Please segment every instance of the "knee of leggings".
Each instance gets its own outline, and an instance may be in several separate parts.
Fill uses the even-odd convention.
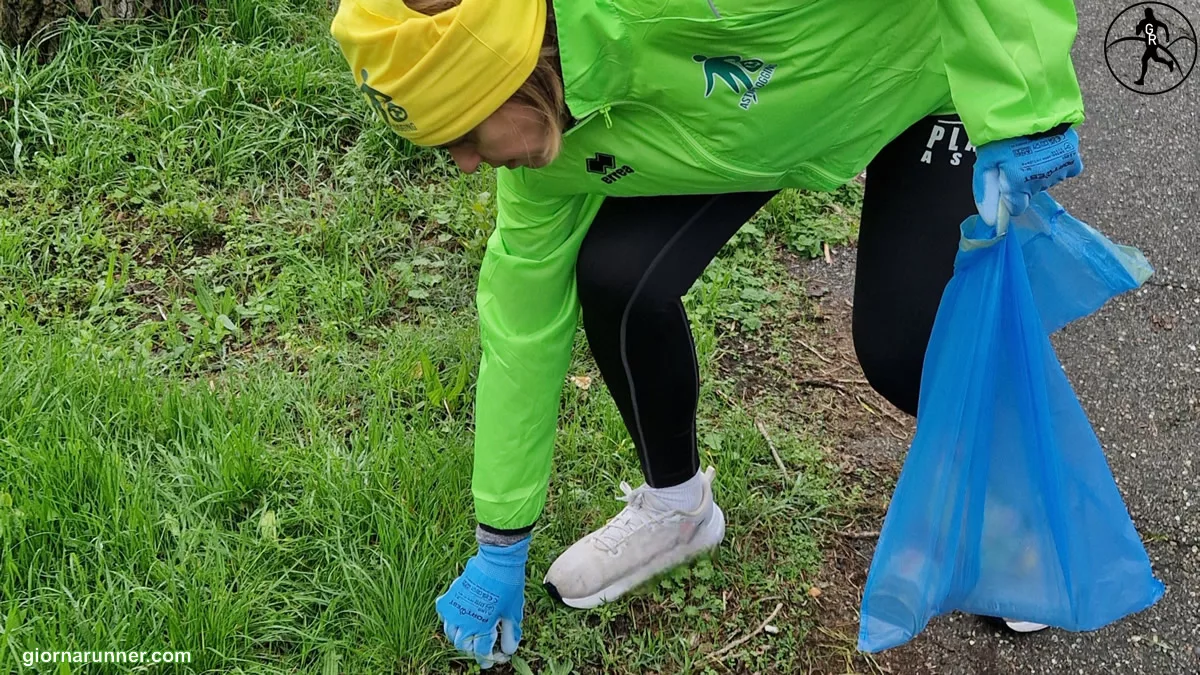
[[[582,259],[576,268],[577,291],[580,302],[586,309],[623,308],[628,301],[636,285],[636,280],[630,280],[619,268],[584,265]]]
[[[918,405],[923,357],[917,358],[907,350],[897,347],[896,343],[879,340],[860,340],[856,334],[854,342],[857,356],[866,379],[875,390],[893,405],[905,413],[915,416]]]
[[[589,264],[581,258],[576,270],[578,296],[584,308],[623,312],[628,308],[636,312],[653,312],[664,305],[668,306],[675,299],[649,280],[643,281],[644,269],[623,268],[610,260],[605,264]],[[630,302],[636,302],[633,307],[629,308]]]

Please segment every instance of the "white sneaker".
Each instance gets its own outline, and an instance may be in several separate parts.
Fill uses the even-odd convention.
[[[627,506],[603,526],[577,541],[554,562],[543,581],[547,590],[566,605],[582,609],[592,608],[614,600],[638,585],[717,546],[724,538],[725,522],[721,509],[714,503],[711,486],[715,470],[710,466],[703,474],[703,497],[698,508],[690,513],[670,508],[654,497],[652,489],[644,484],[635,490],[622,481],[621,486]]]
[[[1048,625],[1034,622],[1022,621],[1007,619],[1003,619],[1005,625],[1011,630],[1018,633],[1030,633],[1040,631],[1049,627]]]

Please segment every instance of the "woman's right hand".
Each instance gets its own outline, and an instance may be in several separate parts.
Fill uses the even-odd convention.
[[[495,663],[507,661],[516,651],[521,638],[521,626],[523,615],[525,572],[531,536],[527,536],[517,542],[504,546],[481,544],[477,554],[469,560],[463,572],[436,601],[436,609],[443,622],[444,633],[457,649],[474,657],[482,668],[488,668]],[[501,650],[495,651],[498,636]]]

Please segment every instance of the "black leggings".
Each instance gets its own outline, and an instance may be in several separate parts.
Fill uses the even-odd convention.
[[[700,382],[695,348],[682,298],[725,243],[775,194],[774,192],[608,199],[599,211],[580,250],[577,265],[578,290],[586,333],[594,356],[637,447],[646,481],[653,487],[670,487],[691,478],[699,469],[695,424]],[[871,386],[900,409],[915,415],[924,355],[941,295],[952,274],[960,222],[975,210],[971,189],[973,155],[957,117],[930,118],[920,121],[886,146],[868,166],[854,292],[853,334],[857,356]]]

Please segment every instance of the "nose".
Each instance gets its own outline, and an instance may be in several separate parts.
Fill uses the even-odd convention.
[[[454,162],[462,172],[469,174],[475,173],[483,160],[479,153],[473,147],[459,144],[451,147],[449,151]]]

